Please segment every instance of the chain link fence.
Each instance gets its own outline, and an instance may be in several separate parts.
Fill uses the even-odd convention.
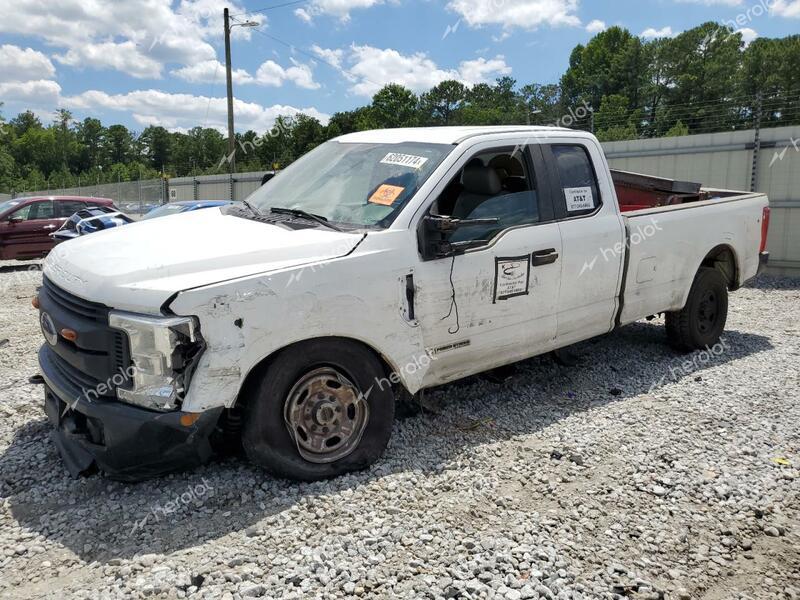
[[[103,198],[109,198],[124,212],[135,215],[145,214],[154,208],[168,202],[198,200],[242,200],[260,187],[263,176],[274,171],[259,171],[257,172],[143,180],[64,188],[56,188],[4,195],[0,195],[0,200],[18,197],[65,195]]]

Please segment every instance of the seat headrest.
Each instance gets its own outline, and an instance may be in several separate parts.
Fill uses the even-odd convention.
[[[521,162],[517,157],[507,154],[503,154],[494,157],[489,162],[489,166],[494,168],[499,171],[501,170],[505,172],[506,177],[525,177],[525,172]]]
[[[493,168],[470,162],[465,166],[462,177],[462,183],[466,192],[477,194],[493,196],[499,194],[502,189],[502,184],[499,176]]]

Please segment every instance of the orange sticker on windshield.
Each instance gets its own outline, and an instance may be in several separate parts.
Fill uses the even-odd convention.
[[[398,198],[405,188],[403,187],[386,184],[382,184],[373,194],[368,201],[372,203],[389,206]]]

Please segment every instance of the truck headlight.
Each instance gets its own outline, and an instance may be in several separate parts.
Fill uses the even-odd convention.
[[[125,331],[128,336],[133,367],[129,387],[117,387],[117,395],[120,400],[150,409],[165,411],[174,410],[183,398],[196,362],[204,346],[199,330],[199,323],[195,317],[155,317],[112,311],[109,316],[109,326]]]

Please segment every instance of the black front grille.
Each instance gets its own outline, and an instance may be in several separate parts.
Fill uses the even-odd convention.
[[[95,390],[100,396],[100,391],[105,391],[100,387],[103,382],[92,377],[91,376],[76,369],[54,352],[52,354],[52,364],[55,371],[74,388],[80,389],[82,394],[88,394],[91,390]]]
[[[47,277],[43,277],[43,287],[54,303],[55,303],[66,311],[79,317],[92,320],[96,322],[107,323],[108,319],[109,308],[102,304],[88,301],[72,294],[53,284]]]
[[[70,341],[59,335],[58,342],[51,348],[53,356],[52,369],[64,382],[84,393],[97,394],[98,388],[103,391],[98,395],[113,397],[118,383],[126,384],[129,379],[126,374],[131,364],[129,342],[125,332],[110,327],[108,323],[110,308],[100,303],[85,300],[61,288],[45,277],[39,295],[41,311],[49,313],[58,332],[65,328],[73,330],[77,335],[75,341]]]

